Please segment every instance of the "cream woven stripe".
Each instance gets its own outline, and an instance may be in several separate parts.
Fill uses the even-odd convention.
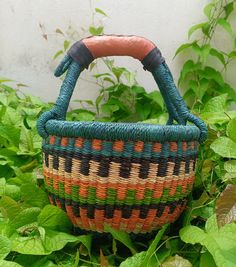
[[[53,156],[49,155],[49,167],[46,166],[44,162],[44,169],[47,173],[51,173],[55,175],[63,176],[67,179],[80,180],[86,182],[90,182],[109,183],[107,182],[113,183],[132,184],[143,184],[143,185],[147,183],[154,184],[159,181],[159,182],[163,182],[177,180],[175,181],[184,180],[188,178],[193,177],[195,173],[193,169],[194,161],[192,160],[190,161],[189,172],[187,175],[185,172],[185,162],[181,162],[180,167],[179,175],[173,175],[174,163],[169,161],[167,171],[167,175],[163,177],[157,176],[158,164],[150,163],[148,177],[145,179],[139,178],[139,172],[141,165],[136,163],[131,163],[130,178],[124,178],[119,176],[120,168],[121,164],[113,162],[112,161],[109,167],[109,173],[108,177],[101,177],[97,175],[99,168],[99,163],[91,160],[89,164],[90,164],[89,175],[84,175],[80,173],[80,169],[81,161],[77,159],[72,159],[72,172],[70,173],[64,171],[65,162],[64,158],[59,158],[59,166],[58,170],[53,169]]]

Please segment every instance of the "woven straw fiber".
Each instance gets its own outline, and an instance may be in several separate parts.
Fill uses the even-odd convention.
[[[43,167],[46,185],[52,203],[65,210],[75,226],[87,230],[104,232],[104,222],[115,228],[128,232],[143,233],[152,231],[164,224],[175,221],[186,206],[186,199],[192,188],[194,180],[194,173],[198,142],[194,141],[184,142],[167,142],[161,143],[157,142],[129,141],[125,142],[121,140],[109,141],[95,139],[73,138],[50,136],[45,140],[43,147]]]
[[[67,70],[66,76],[61,87],[60,94],[54,107],[40,116],[37,125],[38,130],[43,139],[43,169],[46,186],[51,203],[65,210],[75,227],[98,232],[104,232],[104,225],[107,224],[116,229],[123,230],[129,233],[148,233],[167,223],[174,222],[179,216],[186,206],[187,199],[193,185],[198,146],[206,139],[207,129],[205,123],[189,112],[175,85],[171,74],[167,65],[161,59],[159,66],[155,65],[150,70],[159,88],[165,102],[169,117],[167,125],[156,125],[140,123],[71,122],[66,121],[66,113],[77,80],[84,67],[67,54],[56,70],[55,75],[60,76]]]

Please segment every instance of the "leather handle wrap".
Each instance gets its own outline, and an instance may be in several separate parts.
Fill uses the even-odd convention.
[[[68,54],[72,59],[78,63],[83,68],[88,68],[89,65],[94,59],[109,56],[130,56],[141,61],[145,69],[150,70],[154,69],[162,63],[164,62],[164,58],[162,57],[161,53],[153,43],[149,40],[142,37],[134,36],[110,35],[105,35],[101,36],[94,36],[83,39],[77,42],[69,49]]]

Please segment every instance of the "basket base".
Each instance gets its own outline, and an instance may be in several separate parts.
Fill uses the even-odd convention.
[[[106,224],[115,229],[123,231],[128,233],[139,234],[143,234],[150,233],[157,230],[164,225],[168,223],[173,223],[181,214],[185,208],[187,200],[186,198],[173,202],[171,202],[172,208],[166,203],[161,204],[154,209],[150,206],[147,206],[147,213],[145,218],[140,218],[140,210],[136,210],[135,207],[131,207],[132,211],[127,219],[121,215],[123,211],[114,209],[113,217],[109,218],[106,217],[104,210],[97,209],[95,204],[94,207],[94,217],[90,219],[89,213],[87,207],[81,206],[71,201],[66,201],[54,195],[49,193],[49,197],[51,204],[55,205],[65,211],[72,222],[74,226],[75,231],[82,233],[84,230],[85,233],[92,232],[102,233],[106,232],[104,225]]]

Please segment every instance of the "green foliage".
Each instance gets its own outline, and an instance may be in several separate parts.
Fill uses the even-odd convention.
[[[109,237],[91,234],[72,236],[72,225],[63,211],[49,204],[43,181],[38,168],[41,164],[41,140],[36,132],[35,123],[39,115],[50,107],[35,97],[19,94],[19,83],[14,89],[7,85],[14,82],[8,79],[0,79],[0,212],[0,266],[48,267],[59,266],[138,266],[142,267],[155,266],[191,266],[195,267],[218,266],[236,266],[235,253],[236,249],[235,200],[236,172],[236,112],[232,107],[236,102],[236,92],[225,78],[232,62],[236,60],[235,34],[230,22],[234,12],[234,1],[213,0],[204,9],[206,20],[190,28],[188,35],[191,40],[177,49],[176,56],[181,53],[185,60],[180,76],[179,83],[191,112],[202,118],[208,124],[209,134],[208,139],[200,149],[197,167],[195,184],[188,203],[188,207],[176,223],[164,227],[156,233],[140,238],[106,227]],[[128,121],[165,124],[167,119],[166,109],[159,91],[149,93],[135,80],[136,74],[123,67],[117,67],[113,60],[104,58],[103,62],[108,70],[100,73],[98,64],[94,61],[89,68],[97,73],[92,76],[100,90],[96,100],[76,100],[79,107],[67,113],[68,120],[101,121],[124,122]],[[72,42],[78,39],[76,32],[69,28],[67,32],[56,28],[56,33],[63,38],[62,47],[55,55],[54,59],[64,55]],[[97,24],[94,18],[93,23],[83,30],[84,34],[103,34],[104,26],[99,19]],[[230,51],[222,51],[215,44],[220,43],[222,31],[232,44]],[[102,9],[94,8],[93,17],[104,18],[109,17]],[[187,58],[183,51],[188,51]]]
[[[214,215],[208,219],[205,227],[205,231],[200,228],[191,225],[185,227],[180,230],[180,237],[184,242],[192,244],[200,243],[202,245],[206,247],[213,257],[217,265],[217,266],[221,266],[230,267],[235,265],[236,259],[235,250],[236,252],[236,224],[232,223],[233,224],[228,224],[219,229],[218,228],[215,215]]]

